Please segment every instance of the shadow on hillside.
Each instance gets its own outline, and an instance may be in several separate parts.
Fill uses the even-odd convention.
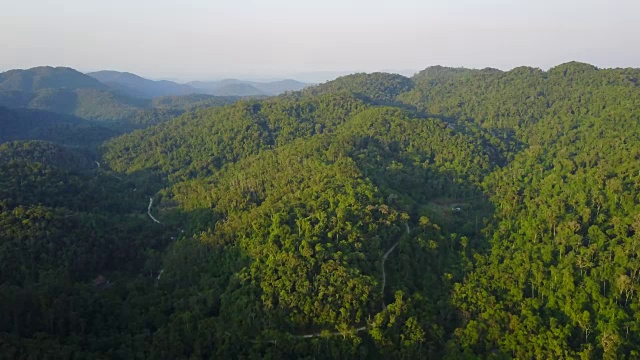
[[[430,166],[426,168],[416,162],[416,154],[402,154],[384,150],[375,163],[368,163],[356,160],[368,179],[376,185],[385,197],[388,204],[407,212],[410,217],[411,235],[409,241],[401,241],[398,249],[390,255],[386,263],[387,271],[387,285],[384,296],[385,304],[393,303],[396,291],[403,291],[405,295],[422,294],[431,307],[425,312],[434,323],[438,324],[446,331],[440,347],[460,324],[459,313],[451,301],[454,283],[463,281],[471,263],[475,252],[486,253],[489,248],[488,240],[482,232],[486,223],[491,217],[495,209],[480,187],[477,178],[473,183],[462,170],[442,169]],[[389,149],[400,148],[397,144],[383,144],[370,140],[369,148]],[[484,176],[490,171],[485,168]]]
[[[512,129],[493,129],[485,128],[476,123],[473,119],[468,119],[462,120],[457,117],[444,114],[432,113],[426,111],[426,109],[419,109],[417,106],[397,100],[389,101],[380,101],[373,100],[365,96],[361,95],[357,98],[370,105],[375,106],[386,106],[398,108],[405,110],[414,118],[429,119],[436,119],[441,121],[451,130],[478,140],[489,155],[493,163],[501,167],[506,165],[510,160],[512,156],[523,148],[525,144],[516,138],[515,133]]]

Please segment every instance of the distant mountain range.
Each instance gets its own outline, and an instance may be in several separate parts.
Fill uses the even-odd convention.
[[[46,66],[22,70],[11,70],[0,74],[0,106],[5,108],[0,114],[0,128],[5,139],[36,138],[51,138],[50,130],[45,134],[27,136],[26,134],[55,128],[55,131],[66,132],[79,126],[78,121],[88,120],[100,122],[101,126],[106,126],[123,131],[150,126],[179,116],[187,111],[230,104],[244,97],[265,97],[277,95],[287,91],[298,91],[309,85],[293,80],[262,82],[231,79],[216,81],[182,84],[170,81],[153,81],[128,72],[102,71],[85,74],[71,68]],[[12,129],[22,129],[13,134]]]
[[[0,91],[8,91],[35,92],[39,90],[57,88],[65,88],[73,90],[78,89],[85,89],[108,90],[108,86],[97,80],[73,69],[64,67],[50,67],[38,67],[26,70],[10,70],[0,74]]]
[[[148,98],[167,96],[176,96],[193,94],[198,92],[196,89],[190,86],[164,80],[158,81],[150,80],[128,72],[106,71],[99,71],[86,74],[105,84],[112,89],[119,91],[130,96]]]
[[[206,93],[219,96],[228,96],[232,95],[239,96],[273,96],[278,95],[287,91],[298,91],[312,84],[309,84],[290,79],[270,82],[264,82],[246,81],[235,79],[226,79],[224,80],[207,82],[197,81],[187,83],[187,85]]]
[[[12,109],[32,109],[70,115],[87,120],[113,121],[133,125],[137,127],[151,125],[177,116],[188,110],[229,104],[240,98],[232,96],[222,97],[210,95],[192,95],[198,91],[188,86],[165,81],[158,82],[145,79],[135,75],[111,72],[100,72],[98,76],[104,78],[106,83],[70,68],[62,67],[37,67],[26,70],[11,70],[0,74],[0,106]]]
[[[217,96],[275,96],[287,91],[295,91],[300,90],[309,85],[295,80],[286,80],[267,82],[246,81],[234,79],[228,79],[217,81],[195,81],[184,84],[166,80],[154,81],[127,72],[107,71],[99,71],[86,74],[115,90],[133,97],[150,98],[164,96],[178,96],[194,94],[205,94]]]

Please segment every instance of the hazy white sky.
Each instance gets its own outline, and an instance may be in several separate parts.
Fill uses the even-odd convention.
[[[0,70],[47,65],[70,66],[84,71],[106,69],[128,71],[151,77],[170,77],[186,79],[239,75],[277,76],[316,71],[404,69],[419,70],[431,65],[510,68],[523,64],[545,68],[571,60],[588,62],[601,67],[640,67],[640,0],[388,0],[324,0],[320,1],[284,0],[0,0],[0,42],[3,50],[0,59]]]

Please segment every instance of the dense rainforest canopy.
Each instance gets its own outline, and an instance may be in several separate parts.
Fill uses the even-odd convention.
[[[350,75],[315,87],[262,100],[244,99],[221,107],[216,98],[194,95],[143,100],[176,118],[160,121],[149,112],[149,127],[133,131],[75,117],[34,110],[0,109],[0,208],[0,354],[8,358],[128,359],[237,358],[489,359],[532,358],[633,359],[640,357],[640,69],[598,69],[588,64],[568,63],[546,70],[522,67],[507,71],[430,67],[410,78],[384,73]]]

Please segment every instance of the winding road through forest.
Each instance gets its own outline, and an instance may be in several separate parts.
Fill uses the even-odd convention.
[[[159,224],[161,224],[161,222],[156,219],[151,213],[151,210],[153,202],[153,198],[151,197],[149,202],[148,209],[148,216],[155,222]]]
[[[383,278],[381,293],[382,291],[382,296],[383,308],[386,309],[386,305],[384,301],[384,293],[386,282],[386,278],[385,263],[390,253],[398,246],[400,241],[398,240],[384,255],[382,261],[382,280]],[[410,229],[408,225],[409,224],[405,224],[406,228],[406,235],[410,235]]]
[[[384,254],[382,262],[382,278],[383,280],[381,293],[382,291],[382,296],[383,308],[386,309],[386,305],[384,299],[384,293],[386,282],[386,274],[385,267],[384,265],[386,261],[389,254],[399,245],[399,241],[398,241]]]
[[[386,284],[386,278],[385,263],[388,257],[399,244],[400,240],[399,239],[396,243],[391,246],[383,256],[382,261],[382,280],[383,278],[381,290],[383,306],[383,309],[386,309],[386,305],[384,301],[384,292]],[[322,336],[322,333],[313,333],[309,334],[294,336],[297,338],[311,338],[318,337]],[[363,327],[356,328],[354,332],[361,332],[366,330],[368,326],[361,326]],[[408,225],[409,224],[405,224],[406,228],[406,235],[410,235],[410,229]],[[344,335],[339,332],[333,332],[328,334],[329,335],[333,336],[340,335]]]
[[[382,282],[381,291],[382,297],[383,309],[386,309],[386,305],[384,301],[384,293],[386,285],[386,275],[385,264],[388,257],[399,244],[401,240],[399,240],[391,246],[385,253],[382,258]],[[294,336],[294,338],[305,338],[305,339],[318,337],[323,336],[322,332],[318,333],[314,333]],[[149,202],[148,209],[148,215],[155,223],[161,224],[151,213],[153,202],[153,197],[151,197]],[[358,332],[366,331],[367,326],[362,326],[355,329],[356,334]],[[340,332],[332,332],[324,335],[336,336],[339,335],[345,335]],[[408,225],[409,224],[405,224],[406,228],[406,235],[408,236],[410,233],[410,229]],[[157,282],[161,277],[164,269],[162,269],[157,278]],[[272,339],[266,342],[274,342]]]

